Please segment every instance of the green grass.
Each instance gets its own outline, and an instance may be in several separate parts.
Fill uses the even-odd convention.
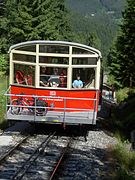
[[[7,77],[3,76],[0,75],[0,94],[7,89]]]
[[[131,130],[132,132],[135,128],[135,111],[134,113],[135,105],[135,89],[130,89],[124,88],[122,91],[121,89],[117,95],[117,96],[119,99],[119,103],[116,107],[112,107],[112,113],[110,118],[108,122],[108,120],[106,120],[111,130],[113,129],[113,133],[117,133],[115,135],[117,136],[118,142],[112,149],[110,153],[113,156],[114,160],[115,167],[114,168],[112,174],[114,173],[115,174],[113,179],[116,180],[131,180],[135,179],[135,151],[131,151],[130,149],[131,145],[128,141],[124,141],[125,139],[129,139],[130,142],[131,134]]]
[[[125,89],[120,89],[120,90],[116,92],[116,98],[118,103],[122,102],[123,101],[127,98],[128,98],[128,96],[129,88],[123,88]]]
[[[126,141],[123,142],[119,139],[117,144],[112,148],[112,152],[113,156],[116,160],[118,164],[117,168],[115,172],[115,177],[114,179],[122,180],[126,180],[135,179],[135,152],[130,150],[130,144]]]
[[[6,108],[6,97],[4,95],[5,90],[6,92],[7,86],[7,77],[1,75],[1,74],[0,72],[1,77],[0,75],[0,129],[2,129],[6,127],[6,121],[4,117]]]

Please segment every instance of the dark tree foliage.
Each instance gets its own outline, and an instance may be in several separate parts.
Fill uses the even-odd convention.
[[[121,77],[121,81],[122,85],[127,86],[135,86],[135,1],[133,0],[127,0],[128,6],[123,14],[124,21],[123,19],[123,24],[121,27],[122,34],[118,37],[116,48],[117,47],[118,54],[118,58],[119,58],[121,63],[120,64],[121,67],[120,70],[122,72]]]
[[[107,57],[107,66],[109,67],[109,71],[110,75],[109,74],[108,80],[109,84],[112,84],[117,88],[121,87],[120,78],[121,80],[120,73],[120,59],[117,58],[116,46],[114,44],[113,46],[110,50]]]
[[[121,85],[127,87],[134,87],[135,85],[135,1],[133,0],[127,0],[127,6],[124,12],[123,13],[123,22],[121,26],[121,32],[117,39],[116,44],[116,49],[115,56],[112,56],[111,66],[110,71],[110,73],[114,75],[117,81],[120,82]],[[117,73],[117,74],[115,73],[116,71]]]
[[[4,16],[5,7],[5,3],[4,0],[0,0],[0,18]]]
[[[7,51],[7,48],[11,45],[20,42],[30,40],[37,40],[41,39],[44,40],[71,40],[71,27],[69,23],[68,14],[68,13],[65,7],[64,0],[27,0],[6,0],[6,5],[5,3],[6,11],[5,17],[1,18],[0,23],[0,29],[1,33],[0,38],[1,40],[0,45],[0,49],[2,53]]]

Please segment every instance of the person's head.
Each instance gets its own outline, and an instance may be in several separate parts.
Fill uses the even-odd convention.
[[[58,68],[54,68],[53,71],[55,75],[58,75]]]
[[[66,69],[62,69],[62,74],[66,75],[67,73]]]
[[[33,67],[34,66],[29,66],[29,70],[30,68],[32,71]]]
[[[46,67],[44,65],[41,69],[41,72],[44,73],[46,72]]]
[[[77,77],[77,80],[80,80],[80,75],[75,76]]]
[[[64,82],[64,74],[60,74],[60,81],[63,82]]]

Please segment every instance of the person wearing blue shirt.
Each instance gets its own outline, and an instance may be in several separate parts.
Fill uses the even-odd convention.
[[[80,79],[80,77],[81,76],[77,75],[77,79],[73,81],[73,84],[72,84],[74,88],[82,88],[83,87],[83,83]]]

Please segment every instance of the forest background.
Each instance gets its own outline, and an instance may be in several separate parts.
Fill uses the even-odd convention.
[[[111,109],[111,116],[109,120],[106,124],[112,130],[119,131],[129,138],[130,134],[135,128],[134,119],[135,121],[135,74],[135,0],[56,0],[0,0],[0,74],[8,74],[8,68],[9,64],[8,59],[8,50],[11,45],[25,41],[34,40],[60,40],[77,42],[94,47],[100,50],[102,54],[102,70],[108,74],[108,82],[117,89],[117,104],[114,109]],[[120,172],[117,179],[135,179],[135,160],[135,154],[125,150],[125,143],[124,146],[118,146],[115,152],[117,161],[119,161]],[[0,96],[0,124],[2,119],[4,119],[5,100],[2,94]]]
[[[46,0],[45,2],[40,0],[34,0],[30,2],[30,0],[25,1],[21,0],[0,0],[0,51],[2,64],[1,68],[4,68],[4,63],[6,63],[3,54],[7,54],[9,46],[19,42],[36,39],[65,40],[77,42],[92,46],[100,50],[101,50],[103,58],[103,65],[104,69],[107,69],[107,56],[112,43],[116,37],[122,19],[122,15],[121,11],[125,8],[126,0],[115,0],[111,1],[105,0],[82,0],[67,0],[63,1]]]
[[[116,88],[129,87],[134,87],[135,83],[135,65],[134,61],[135,43],[134,41],[135,37],[135,31],[134,33],[135,25],[135,0],[114,0],[110,1],[106,0],[82,0],[60,0],[56,1],[52,0],[26,0],[0,0],[0,71],[6,73],[8,72],[8,62],[7,53],[10,46],[17,43],[25,41],[34,40],[62,40],[78,42],[84,44],[94,47],[100,50],[103,58],[102,63],[102,70],[108,74],[108,83],[115,86]]]
[[[115,86],[116,89],[123,88],[134,88],[135,84],[135,32],[134,33],[135,25],[135,0],[84,0],[47,0],[0,0],[0,71],[8,75],[8,50],[11,45],[25,41],[34,40],[59,40],[79,42],[96,48],[100,50],[102,54],[102,70],[108,74],[108,83]]]

